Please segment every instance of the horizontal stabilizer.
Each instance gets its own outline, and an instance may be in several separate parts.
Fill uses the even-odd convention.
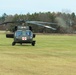
[[[14,38],[14,34],[6,34],[6,38]]]

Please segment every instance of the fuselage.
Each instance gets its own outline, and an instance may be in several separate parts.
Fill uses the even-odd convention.
[[[32,34],[31,30],[17,30],[14,35],[14,41],[18,43],[31,43],[33,39],[33,32]]]

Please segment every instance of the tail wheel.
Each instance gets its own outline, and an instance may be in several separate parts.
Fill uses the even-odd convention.
[[[33,41],[32,44],[32,46],[35,46],[35,41]]]
[[[12,45],[13,46],[17,43],[13,42]]]

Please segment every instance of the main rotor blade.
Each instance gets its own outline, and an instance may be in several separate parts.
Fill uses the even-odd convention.
[[[12,23],[25,23],[27,21],[22,20],[20,21],[14,21],[6,22],[0,23],[0,25]]]
[[[26,23],[32,24],[45,27],[53,30],[56,30],[56,28],[53,28],[53,27],[42,24],[38,23],[34,21],[26,21]]]
[[[2,22],[4,23],[0,23],[0,25],[11,23],[14,23],[12,22]]]
[[[57,23],[48,22],[36,21],[25,21],[27,22],[36,23],[40,24],[38,23],[43,24],[48,24],[57,25]]]
[[[1,23],[0,25],[11,23],[25,23],[32,24],[45,27],[53,30],[55,30],[57,29],[47,25],[45,24],[52,24],[56,25],[57,23],[46,22],[36,21],[28,21],[20,20],[22,21],[17,21],[5,22]]]

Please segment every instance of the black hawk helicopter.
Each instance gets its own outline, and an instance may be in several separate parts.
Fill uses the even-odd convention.
[[[53,29],[51,30],[55,30],[57,29],[47,25],[45,24],[52,24],[56,25],[56,23],[47,22],[35,21],[27,21],[21,20],[23,21],[18,21],[4,22],[0,24],[1,25],[5,25],[3,24],[7,25],[9,23],[22,23],[20,24],[22,25],[16,26],[15,25],[13,32],[15,33],[10,34],[6,34],[6,37],[9,38],[14,38],[14,42],[13,40],[12,45],[13,47],[16,43],[20,43],[22,46],[22,43],[29,43],[33,46],[35,46],[36,41],[32,39],[35,38],[35,35],[32,31],[32,27],[30,26],[24,25],[21,24],[29,24],[35,25],[42,26],[46,28]]]

